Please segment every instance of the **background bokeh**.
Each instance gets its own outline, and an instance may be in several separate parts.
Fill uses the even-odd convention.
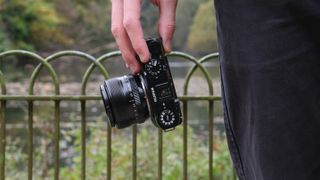
[[[20,49],[35,52],[41,56],[46,57],[58,51],[69,49],[82,51],[97,57],[118,49],[110,31],[110,18],[111,4],[110,0],[0,0],[0,53],[7,50]],[[215,20],[212,0],[180,0],[177,9],[176,30],[173,42],[173,50],[185,52],[199,58],[207,54],[217,51],[216,41]],[[12,101],[7,104],[7,120],[6,174],[8,179],[25,179],[27,172],[27,129],[27,103]],[[80,106],[78,102],[61,102],[61,139],[60,143],[61,151],[61,169],[60,178],[65,179],[80,179]],[[207,102],[189,102],[189,132],[188,136],[189,148],[189,171],[190,179],[208,179],[208,111]],[[34,126],[35,130],[34,141],[35,147],[34,154],[34,179],[50,179],[53,174],[53,154],[54,150],[53,137],[54,129],[53,120],[53,103],[43,102],[35,102]],[[106,173],[106,117],[101,102],[92,101],[87,103],[87,179],[105,179]],[[153,179],[157,174],[157,145],[155,128],[150,121],[139,126],[138,139],[138,149],[138,179]],[[8,94],[26,94],[31,74],[37,64],[34,60],[21,56],[5,58],[0,61],[0,69],[3,73],[7,84]],[[225,140],[223,122],[223,114],[221,103],[215,103],[214,132],[214,178],[219,179],[230,179],[234,176]],[[58,75],[61,85],[61,94],[72,95],[80,93],[82,76],[90,64],[73,57],[64,57],[52,64]],[[118,179],[131,179],[131,129],[113,131],[113,145],[112,152],[113,178]],[[182,127],[178,127],[175,131],[164,135],[164,179],[182,179]],[[143,0],[141,21],[146,36],[156,36],[158,10],[147,0]],[[192,66],[189,62],[173,58],[169,59],[178,94],[182,95],[184,77]],[[189,91],[190,95],[208,95],[207,85],[201,73],[197,71],[191,80]],[[53,93],[53,86],[47,72],[43,71],[37,81],[35,88],[35,93],[44,95]],[[130,72],[125,68],[121,58],[114,58],[104,64],[112,77],[120,76]],[[214,86],[215,95],[220,96],[219,62],[216,60],[205,63],[205,67],[209,70]],[[87,90],[87,94],[99,94],[98,88],[104,78],[96,70],[90,80]]]
[[[94,55],[98,55],[117,48],[110,32],[110,14],[111,4],[110,0],[50,0],[0,0],[0,50],[15,49],[22,49],[35,51],[43,55],[59,50],[66,49],[72,49],[84,51]],[[204,0],[184,0],[178,2],[176,24],[177,22],[176,34],[173,43],[175,50],[180,50],[200,54],[211,52],[216,50],[215,22],[212,1]],[[142,7],[142,15],[141,20],[146,37],[151,36],[156,36],[158,11],[148,0],[144,0]]]

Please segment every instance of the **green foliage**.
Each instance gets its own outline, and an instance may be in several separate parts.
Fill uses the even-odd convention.
[[[106,175],[106,154],[107,150],[106,137],[106,122],[98,121],[95,127],[89,127],[86,136],[86,175],[87,179],[105,179]],[[140,126],[137,137],[137,179],[152,180],[157,176],[158,152],[158,135],[157,131],[154,127],[144,126]],[[80,128],[61,129],[60,152],[61,152],[60,169],[60,179],[78,180],[81,176],[81,132]],[[112,177],[115,179],[132,179],[132,141],[131,128],[120,131],[114,129],[112,137]],[[35,129],[35,137],[33,156],[34,154],[34,178],[46,179],[52,177],[54,172],[53,161],[53,132],[54,134],[53,126],[49,126],[44,128]],[[170,180],[181,179],[183,162],[182,154],[183,144],[183,128],[180,126],[174,131],[163,134],[163,179]],[[193,132],[192,128],[188,128],[188,173],[189,179],[208,179],[208,147],[207,138]],[[23,179],[27,174],[27,149],[25,139],[16,138],[14,139],[9,136],[7,140],[6,153],[6,173],[9,180]],[[230,160],[227,146],[224,137],[217,137],[214,139],[213,154],[213,166],[214,178],[218,180],[228,180],[233,179],[233,171]],[[38,113],[35,119],[36,123],[38,118],[43,119],[44,113]],[[67,164],[62,155],[67,152],[69,160]],[[48,114],[50,110],[45,110],[46,114]]]
[[[190,32],[190,28],[188,28],[192,25],[193,19],[197,11],[199,4],[200,4],[207,0],[184,0],[178,2],[177,10],[176,15],[176,29],[174,37],[173,45],[175,49],[180,50],[186,48],[187,38]]]
[[[199,7],[195,17],[194,18],[188,38],[187,47],[192,51],[201,51],[205,53],[210,52],[217,49],[215,48],[216,44],[216,30],[215,32],[216,21],[213,15],[213,4],[212,0],[210,0],[201,4]]]
[[[22,178],[27,176],[26,168],[26,164],[25,163],[27,160],[27,153],[23,152],[23,149],[21,145],[23,144],[20,139],[15,139],[8,137],[7,140],[8,143],[6,145],[6,157],[5,155],[6,163],[6,176],[9,177],[8,179],[14,180]]]
[[[137,152],[137,179],[153,180],[157,175],[157,142],[158,144],[156,131],[144,128],[139,131],[137,138],[138,143]],[[182,150],[183,146],[182,137],[182,128],[180,127],[174,131],[169,133],[165,133],[163,138],[164,142],[163,149],[163,179],[174,180],[182,177]],[[103,179],[106,175],[106,144],[105,142],[106,132],[94,127],[91,131],[91,135],[87,142],[87,171],[86,171],[88,179]],[[116,179],[131,179],[132,165],[132,158],[131,154],[132,150],[132,140],[128,132],[122,132],[118,131],[113,135],[112,152],[112,176]],[[189,133],[189,141],[191,142],[188,153],[188,161],[189,179],[208,179],[208,160],[207,156],[208,152],[208,146],[203,142],[199,136],[193,133],[192,129],[188,129]],[[221,139],[215,140],[214,163],[214,175],[216,179],[227,180],[231,179],[233,173],[227,147],[225,141]],[[80,157],[78,156],[73,158],[73,165],[68,167],[63,167],[61,170],[61,178],[66,179],[78,179],[80,176]],[[80,154],[80,131],[77,129],[75,144],[76,150],[76,154]]]
[[[83,24],[89,28],[96,28],[100,31],[105,31],[110,21],[110,17],[106,14],[111,10],[110,1],[92,0],[90,1],[74,0],[72,1],[78,15],[77,17]]]
[[[62,34],[60,27],[65,24],[63,18],[58,15],[55,9],[54,4],[45,0],[13,0],[6,3],[2,3],[3,7],[0,18],[1,22],[5,25],[6,29],[10,34],[10,39],[14,48],[24,49],[28,50],[41,49],[42,46],[49,42],[52,43],[52,42],[64,44],[68,44],[72,40]]]
[[[108,50],[112,49],[117,46],[115,46],[114,40],[110,31],[111,21],[111,2],[108,0],[92,0],[88,1],[84,0],[55,0],[54,3],[57,8],[58,13],[66,19],[68,20],[68,24],[63,29],[63,33],[73,38],[74,42],[70,48],[87,52],[94,55],[100,55]]]
[[[5,161],[5,165],[6,179],[11,180],[17,180],[24,179],[27,177],[28,171],[27,167],[28,163],[27,145],[24,139],[7,137],[6,152]],[[41,177],[43,180],[46,177],[52,177],[53,174],[51,172],[54,172],[51,170],[53,165],[49,166],[49,159],[53,156],[48,156],[48,148],[52,148],[52,139],[48,138],[49,139],[42,139],[42,140],[37,147],[34,147],[33,156],[33,177]],[[51,171],[49,174],[50,169]]]
[[[4,31],[1,25],[1,22],[0,25],[0,52],[7,50],[7,49],[9,45],[9,40],[8,40],[6,32]]]
[[[234,176],[235,178],[234,170],[231,165],[230,153],[229,153],[227,144],[225,140],[220,139],[216,139],[214,145],[213,165],[214,180],[215,179],[224,180],[228,180],[235,179]]]

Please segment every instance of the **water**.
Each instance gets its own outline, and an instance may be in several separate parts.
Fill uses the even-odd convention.
[[[78,66],[83,68],[71,68],[73,64],[68,64],[58,71],[60,79],[61,84],[61,94],[80,94],[80,89],[82,77],[80,76],[75,76],[75,74],[83,74],[86,66]],[[178,95],[183,95],[183,85],[185,82],[185,77],[187,73],[192,66],[192,63],[175,58],[177,59],[170,59],[170,65]],[[207,116],[208,107],[206,101],[198,102],[189,102],[189,114],[190,124],[195,124],[195,127],[202,124],[206,124],[204,120],[208,119]],[[22,119],[26,120],[27,112],[27,108],[26,103],[9,102],[7,112],[7,125],[20,124]],[[192,95],[208,95],[208,86],[200,70],[197,70],[192,77],[188,89],[188,93]],[[72,102],[62,102],[61,107],[62,119],[72,119],[76,123],[80,121],[79,107],[79,103]],[[220,86],[219,68],[217,62],[212,62],[204,64],[212,78],[214,87],[214,94],[219,96],[221,95]],[[121,76],[129,73],[127,69],[123,67],[123,63],[120,59],[117,59],[104,63],[111,77]],[[87,117],[88,121],[93,122],[101,116],[104,111],[100,102],[87,102]],[[99,73],[96,69],[90,80],[87,91],[88,94],[99,94],[98,86],[102,83],[103,79],[101,75],[97,75]],[[45,119],[47,114],[49,118],[54,111],[47,104],[46,102],[41,103],[42,109],[38,111],[43,113],[39,117]],[[223,115],[221,105],[220,103],[216,103],[215,108],[215,117],[222,117]],[[45,89],[51,89],[46,87],[48,83],[37,88],[41,91],[37,94],[47,94]],[[66,79],[61,79],[66,72],[70,76],[74,76],[74,78]],[[16,87],[16,85],[21,83],[16,83],[14,87],[17,89],[23,89],[27,90],[27,87]],[[10,89],[10,85],[8,85],[8,90],[10,94],[17,94],[17,92],[12,92]],[[54,64],[56,68],[61,67],[61,64]],[[23,83],[23,86],[27,86],[27,83]],[[19,92],[19,94],[23,94],[27,92]],[[64,70],[69,68],[69,72]],[[59,71],[64,71],[60,73]]]

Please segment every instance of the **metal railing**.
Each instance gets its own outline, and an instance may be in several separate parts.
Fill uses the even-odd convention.
[[[95,68],[99,69],[100,73],[105,79],[109,79],[109,75],[102,63],[114,57],[121,56],[120,52],[111,52],[96,58],[86,53],[75,51],[64,51],[56,53],[46,58],[44,58],[34,53],[18,50],[13,50],[0,53],[0,61],[5,60],[9,56],[21,56],[30,58],[39,62],[39,64],[32,73],[27,95],[8,95],[3,73],[0,70],[0,83],[1,87],[0,102],[1,106],[0,111],[0,180],[5,179],[5,166],[6,130],[6,105],[8,101],[24,101],[28,103],[28,154],[28,180],[33,179],[33,156],[34,144],[33,140],[34,132],[34,101],[54,101],[54,179],[59,179],[60,159],[60,149],[59,145],[60,137],[60,122],[61,110],[60,103],[63,101],[75,101],[80,102],[81,106],[81,179],[86,179],[86,143],[85,139],[86,133],[86,101],[91,100],[98,101],[102,100],[99,95],[86,95],[86,89],[89,78]],[[208,149],[208,163],[208,169],[209,179],[213,179],[213,135],[214,101],[221,101],[221,97],[214,94],[213,86],[211,77],[208,71],[203,64],[208,61],[217,59],[219,53],[213,53],[198,59],[190,55],[180,52],[173,52],[168,56],[175,57],[192,62],[193,66],[188,72],[184,82],[183,91],[183,95],[178,98],[182,101],[183,117],[183,170],[183,179],[188,179],[188,143],[187,139],[188,131],[188,101],[201,101],[208,102]],[[90,62],[91,64],[87,69],[82,79],[80,95],[60,95],[60,86],[57,74],[50,63],[68,56],[76,57]],[[201,71],[208,86],[208,95],[204,96],[188,96],[189,81],[197,68]],[[43,67],[48,71],[54,86],[54,95],[35,95],[34,92],[35,81]],[[132,126],[132,176],[135,180],[137,176],[137,126]],[[112,145],[112,129],[108,126],[107,133],[107,144],[106,169],[107,175],[106,179],[110,180],[112,176],[111,161],[112,155],[111,151]],[[161,129],[158,132],[158,179],[162,179],[163,172],[163,135]]]

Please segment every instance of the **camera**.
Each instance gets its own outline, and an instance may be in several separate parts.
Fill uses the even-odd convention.
[[[133,75],[131,74],[106,80],[100,87],[103,102],[109,122],[112,127],[116,126],[119,129],[127,127],[133,124],[143,123],[150,117],[154,125],[166,131],[172,130],[182,122],[182,118],[180,106],[180,103],[177,97],[172,77],[167,59],[167,57],[165,56],[161,38],[148,38],[146,42],[151,55],[148,63],[142,65],[142,71],[137,75]]]

